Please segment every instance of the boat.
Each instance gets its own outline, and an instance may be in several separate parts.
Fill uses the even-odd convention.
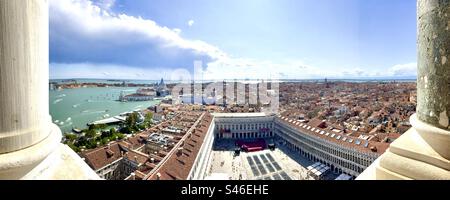
[[[56,99],[53,103],[54,104],[61,102],[63,99],[59,98],[60,99]]]
[[[82,132],[82,130],[76,128],[72,128],[72,132],[79,134],[83,133]]]

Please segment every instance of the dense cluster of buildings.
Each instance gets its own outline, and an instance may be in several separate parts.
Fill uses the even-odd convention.
[[[350,177],[356,177],[386,150],[393,141],[409,128],[408,118],[415,110],[415,98],[414,83],[325,83],[282,83],[280,89],[280,113],[274,114],[259,112],[257,107],[245,105],[194,105],[190,104],[174,105],[163,104],[155,106],[150,110],[160,123],[152,128],[122,141],[113,142],[106,146],[81,153],[87,163],[104,179],[162,180],[205,179],[208,174],[213,146],[215,140],[247,140],[268,139],[286,147],[336,173],[340,173]]]
[[[139,88],[135,93],[126,95],[124,94],[126,93],[122,92],[121,93],[119,97],[119,101],[125,102],[130,101],[149,101],[154,100],[155,97],[164,97],[169,96],[170,92],[166,84],[165,84],[163,79],[162,78],[160,83],[157,83],[155,87],[145,88]]]
[[[180,160],[179,156],[184,156],[184,163],[188,162],[189,157],[193,161],[197,156],[199,150],[204,144],[203,140],[206,135],[205,129],[208,132],[211,119],[210,114],[203,112],[196,112],[179,111],[167,113],[172,116],[150,129],[121,141],[113,142],[104,147],[82,152],[81,155],[89,165],[102,178],[110,180],[137,179],[149,179],[158,178],[157,174],[162,174],[161,179],[166,179],[171,173],[166,170],[167,166],[175,166],[176,163],[168,165],[165,163],[172,162],[172,157],[176,157]],[[173,177],[181,177],[186,178],[184,175],[176,175]],[[177,166],[179,168],[186,165]]]
[[[320,83],[285,83],[280,85],[280,111],[283,115],[300,120],[307,121],[313,119],[325,120],[327,124],[331,125],[356,134],[367,134],[374,137],[371,139],[381,141],[388,139],[397,137],[402,134],[412,126],[409,123],[409,117],[416,111],[416,84],[412,82],[366,82],[362,83],[340,82],[325,82]]]
[[[150,101],[154,99],[156,95],[156,91],[152,88],[141,88],[137,90],[136,93],[125,95],[122,91],[119,97],[119,101],[125,102],[130,101]]]

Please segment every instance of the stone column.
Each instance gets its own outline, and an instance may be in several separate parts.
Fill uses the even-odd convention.
[[[417,95],[418,99],[417,104],[417,118],[413,118],[413,125],[417,125],[419,129],[424,126],[432,126],[442,130],[431,131],[423,130],[419,132],[424,139],[445,158],[450,159],[450,144],[449,135],[443,134],[446,131],[450,131],[449,121],[450,111],[450,31],[450,0],[418,0],[418,70]],[[421,122],[426,123],[422,126]]]
[[[367,169],[357,179],[399,179],[403,180],[420,179],[445,179],[450,180],[450,129],[449,125],[450,107],[450,65],[449,61],[450,53],[450,0],[418,0],[418,76],[417,85],[418,91],[417,96],[418,98],[417,113],[412,116],[410,120],[412,128],[391,144],[389,149]]]
[[[47,0],[0,0],[0,179],[14,179],[19,178],[45,158],[59,143],[61,139],[61,133],[58,127],[52,124],[49,113],[48,70],[49,61],[48,6]]]

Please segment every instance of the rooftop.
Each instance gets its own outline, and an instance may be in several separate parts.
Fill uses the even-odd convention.
[[[265,113],[213,113],[212,115],[217,118],[239,118],[256,117],[264,117],[269,116]]]
[[[384,153],[389,146],[389,143],[378,142],[372,141],[363,140],[356,137],[349,136],[348,134],[344,134],[339,131],[339,133],[317,127],[312,127],[301,122],[285,117],[279,117],[280,121],[296,129],[302,133],[311,135],[318,138],[324,139],[330,142],[362,152],[380,154]]]
[[[212,123],[213,117],[210,113],[205,113],[198,123],[190,133],[188,132],[187,137],[180,141],[178,148],[174,148],[172,153],[165,162],[161,165],[159,169],[153,172],[148,178],[148,180],[158,180],[158,175],[160,175],[159,180],[186,180],[188,177],[192,167],[203,143],[203,141],[208,131],[210,124]]]

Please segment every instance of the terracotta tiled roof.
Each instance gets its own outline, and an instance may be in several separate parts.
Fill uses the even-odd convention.
[[[186,137],[184,144],[182,149],[175,149],[175,151],[161,167],[151,175],[149,176],[148,180],[157,180],[158,178],[157,174],[160,174],[160,180],[183,180],[187,179],[196,158],[202,145],[210,124],[211,124],[213,117],[208,113],[206,113],[201,120],[190,136]]]
[[[102,168],[113,162],[122,158],[122,153],[124,153],[128,150],[126,148],[117,142],[115,142],[106,147],[102,147],[82,153],[81,156],[85,158],[86,163],[91,166],[94,170],[97,170]]]
[[[324,128],[326,127],[326,123],[323,120],[315,118],[313,119],[312,119],[308,122],[308,126],[309,125],[313,127],[320,127]]]
[[[141,137],[143,136],[137,135],[133,137],[131,137],[126,139],[125,141],[130,144],[132,149],[136,149],[140,147],[145,144],[145,138]]]
[[[137,170],[133,173],[135,173],[135,180],[142,180],[145,176],[146,174],[142,172],[141,172],[138,170]]]
[[[389,143],[378,142],[374,141],[367,141],[368,143],[367,147],[364,147],[366,140],[356,138],[358,137],[349,136],[342,134],[342,131],[338,132],[335,132],[331,130],[314,127],[310,126],[310,125],[298,122],[296,120],[283,117],[279,117],[281,122],[290,126],[296,129],[303,134],[307,134],[324,139],[331,142],[350,148],[354,149],[361,152],[380,154],[384,153],[387,148],[389,147]],[[376,152],[372,151],[372,147],[376,147]],[[355,144],[356,141],[360,141],[359,145]],[[347,139],[344,142],[343,138]],[[330,137],[334,135],[334,137]]]
[[[138,152],[134,151],[130,151],[124,155],[124,158],[128,158],[127,159],[137,163],[142,164],[146,163],[148,161],[149,157],[148,155]]]

